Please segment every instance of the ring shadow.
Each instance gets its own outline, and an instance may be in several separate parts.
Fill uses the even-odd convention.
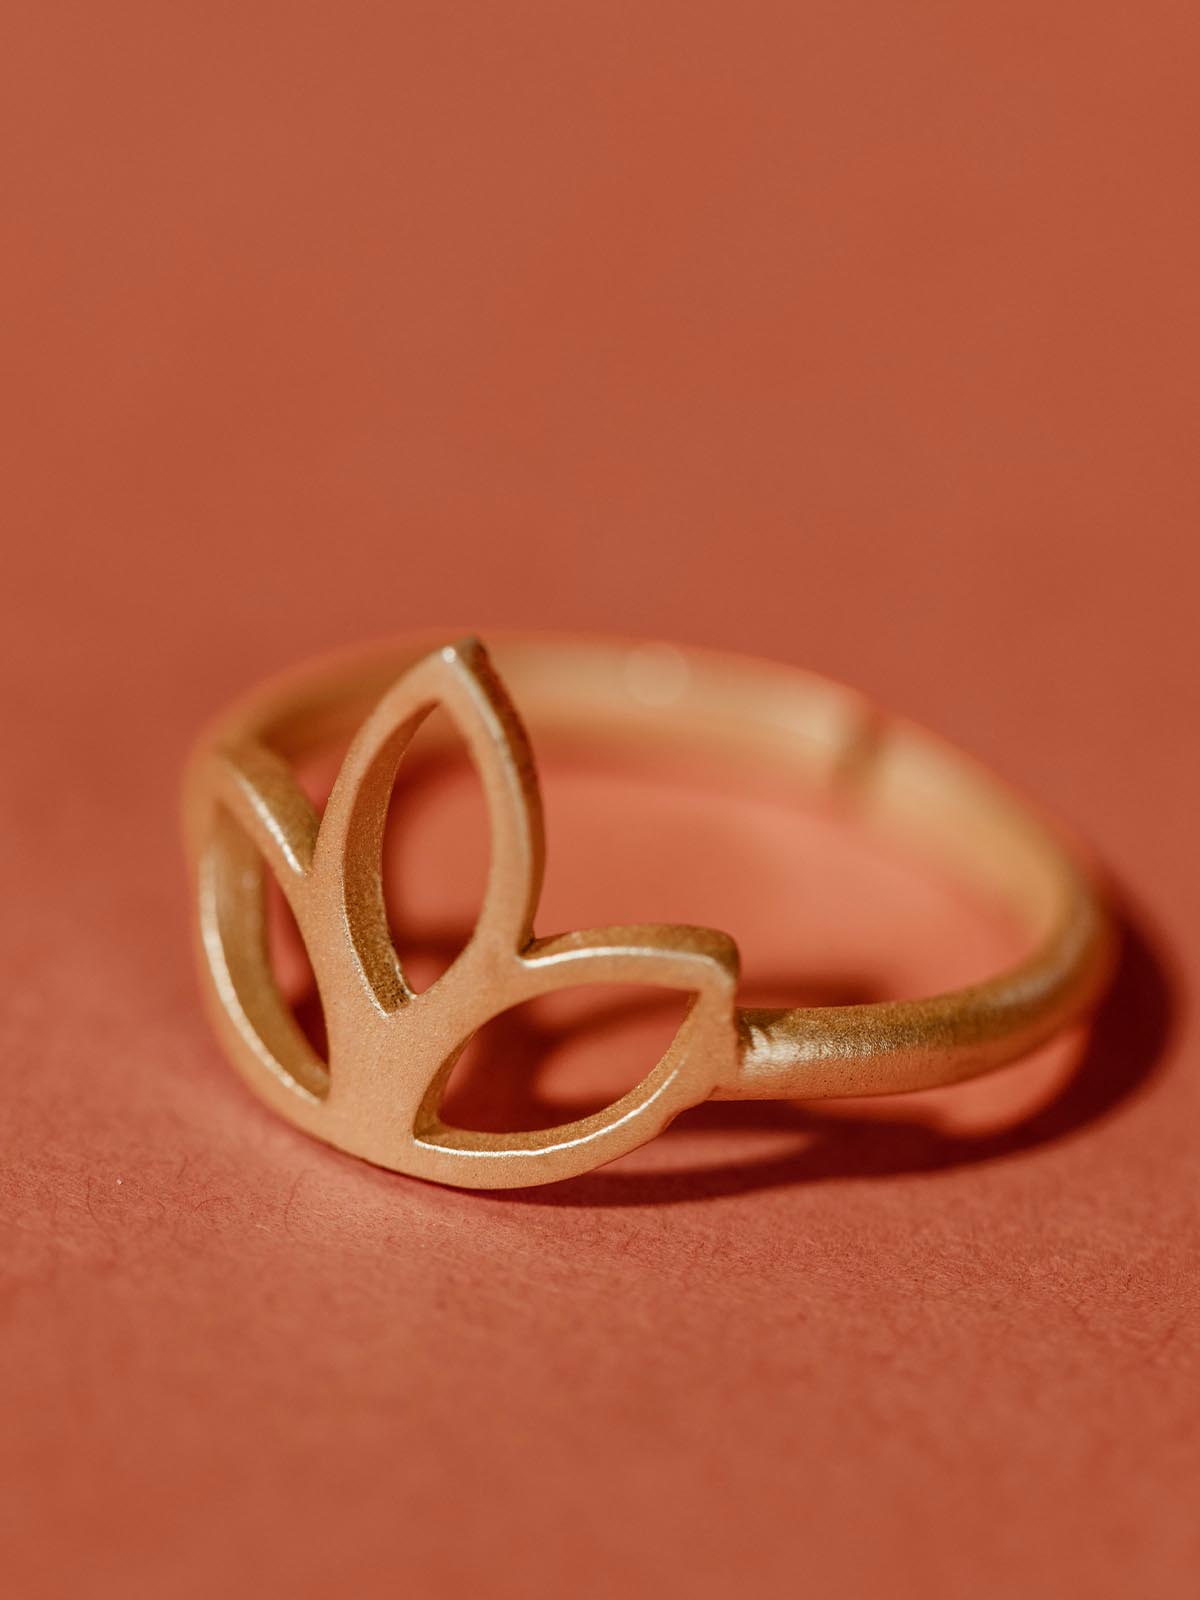
[[[551,1186],[493,1191],[490,1198],[521,1204],[609,1207],[680,1203],[731,1196],[797,1184],[932,1173],[1009,1158],[1061,1140],[1101,1120],[1145,1088],[1163,1063],[1174,1033],[1177,985],[1144,919],[1125,906],[1117,913],[1120,952],[1111,986],[1096,1012],[1069,1076],[1048,1101],[1003,1128],[963,1134],[918,1119],[822,1112],[811,1105],[785,1101],[707,1102],[684,1113],[662,1137],[670,1139],[675,1128],[715,1135],[755,1130],[797,1136],[797,1148],[756,1160],[653,1171],[626,1171],[620,1163]],[[609,1008],[603,1015],[551,1024],[522,1008],[504,1013],[488,1026],[454,1119],[503,1114],[506,1127],[550,1126],[596,1110],[595,1105],[571,1105],[545,1095],[538,1083],[549,1061],[581,1029],[612,1028],[654,1007],[637,998]],[[797,994],[794,1004],[854,1004],[877,997],[878,988],[864,977]],[[461,931],[444,930],[420,940],[425,953],[450,959],[463,945]],[[315,1025],[311,996],[296,1006],[301,1022]],[[741,998],[752,1003],[759,997],[752,991]]]

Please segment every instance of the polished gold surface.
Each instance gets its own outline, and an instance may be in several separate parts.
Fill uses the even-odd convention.
[[[618,1157],[659,1133],[679,1111],[709,1098],[802,1098],[895,1093],[963,1080],[1022,1056],[1083,1013],[1103,989],[1112,959],[1109,924],[1088,876],[1043,822],[970,760],[919,729],[883,715],[850,690],[794,669],[663,646],[531,639],[504,640],[495,653],[504,684],[481,643],[419,641],[318,664],[262,688],[223,717],[199,741],[186,777],[185,824],[195,888],[202,980],[216,1028],[229,1055],[261,1097],[302,1129],[377,1164],[439,1182],[480,1189],[563,1180]],[[720,931],[663,924],[603,928],[538,940],[533,930],[543,867],[543,819],[531,748],[505,682],[536,730],[653,741],[669,751],[719,753],[727,765],[767,769],[906,844],[1014,911],[1029,936],[1027,959],[986,983],[924,1000],[806,1009],[738,1010],[736,945]],[[456,1129],[440,1120],[441,1090],[473,1033],[498,1013],[556,988],[587,983],[641,983],[679,988],[693,999],[668,1053],[639,1085],[603,1112],[549,1130],[497,1134]],[[381,865],[384,822],[398,767],[419,725],[439,705],[459,729],[482,780],[491,825],[492,859],[484,903],[468,946],[428,991],[413,993],[398,960],[385,913]],[[329,1066],[316,1055],[279,990],[267,950],[265,871],[280,883],[310,957],[328,1028]],[[357,729],[320,818],[297,781],[292,764]]]

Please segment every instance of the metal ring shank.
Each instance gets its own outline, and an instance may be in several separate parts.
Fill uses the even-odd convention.
[[[737,1071],[714,1090],[718,1098],[814,1098],[912,1091],[963,1080],[1003,1065],[1032,1050],[1082,1014],[1101,991],[1110,970],[1113,942],[1109,922],[1089,877],[1047,825],[976,762],[911,724],[881,713],[853,691],[808,672],[743,658],[613,642],[503,637],[490,640],[491,653],[531,731],[650,741],[670,751],[696,750],[731,765],[772,770],[804,794],[823,796],[870,827],[883,830],[1016,914],[1029,937],[1029,954],[1019,965],[973,987],[918,1000],[865,1005],[740,1011]],[[220,721],[213,738],[255,737],[294,760],[348,732],[394,678],[439,640],[423,638],[311,666],[259,690]]]

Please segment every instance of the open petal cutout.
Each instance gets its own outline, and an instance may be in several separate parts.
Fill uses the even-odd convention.
[[[471,939],[486,894],[491,852],[491,831],[486,799],[477,768],[447,711],[438,705],[420,725],[404,757],[402,775],[393,787],[383,841],[382,869],[384,902],[392,938],[408,988],[418,994],[427,990],[454,962]]]
[[[200,863],[199,884],[202,937],[226,1013],[264,1071],[306,1097],[319,1101],[329,1092],[329,1070],[300,1025],[272,964],[266,890],[269,871],[260,848],[232,812],[221,806],[216,812],[210,842]]]
[[[315,972],[297,919],[273,874],[266,873],[264,889],[266,899],[265,914],[268,961],[278,989],[315,1054],[327,1068],[329,1057],[327,1026]]]
[[[461,735],[482,781],[490,826],[491,844],[487,886],[471,940],[517,951],[528,943],[541,882],[543,855],[541,807],[532,758],[523,728],[480,643],[469,639],[429,655],[406,673],[372,711],[352,744],[334,786],[319,831],[313,868],[324,893],[332,884],[344,910],[350,940],[369,988],[384,1011],[396,1009],[411,994],[392,946],[382,881],[383,840],[392,789],[403,757],[419,727],[437,705],[442,707]]]
[[[544,1182],[549,1154],[559,1177],[622,1154],[662,1129],[680,1110],[705,1098],[728,1065],[735,1048],[734,998],[738,971],[737,948],[726,935],[706,928],[647,925],[578,932],[536,942],[522,961],[524,998],[546,995],[577,985],[627,984],[680,990],[691,997],[685,1016],[662,1057],[629,1091],[607,1106],[564,1123],[512,1132],[480,1132],[451,1125],[442,1112],[443,1095],[460,1051],[434,1077],[422,1103],[413,1133],[447,1181],[490,1187],[488,1165],[505,1163],[509,1182]]]
[[[669,1049],[685,1017],[692,997],[677,990],[635,985],[595,985],[556,990],[505,1011],[481,1028],[457,1059],[443,1091],[439,1115],[446,1127],[486,1132],[505,1133],[540,1130],[600,1113],[632,1091]]]

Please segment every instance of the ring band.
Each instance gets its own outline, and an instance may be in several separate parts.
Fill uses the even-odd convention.
[[[855,692],[797,668],[664,646],[532,638],[502,639],[493,660],[478,641],[415,640],[318,663],[262,687],[221,716],[199,740],[187,769],[184,810],[204,993],[223,1047],[258,1095],[298,1127],[373,1164],[470,1189],[533,1185],[572,1177],[624,1154],[655,1136],[682,1110],[710,1098],[817,1098],[888,1094],[960,1082],[1024,1056],[1084,1014],[1100,995],[1112,968],[1112,927],[1088,873],[1047,824],[970,759],[914,725],[882,714]],[[736,945],[716,930],[659,924],[604,928],[539,939],[532,932],[544,862],[541,806],[531,747],[517,705],[535,732],[647,739],[671,751],[716,753],[734,770],[766,769],[904,843],[1016,913],[1030,944],[1022,963],[981,984],[926,999],[792,1009],[738,1009]],[[441,1093],[466,1043],[491,1017],[555,988],[591,983],[652,984],[687,991],[693,999],[668,1052],[638,1086],[603,1111],[554,1128],[512,1133],[467,1131],[440,1120]],[[483,782],[493,853],[481,913],[469,942],[449,969],[421,994],[408,987],[388,926],[380,868],[386,812],[403,753],[425,716],[440,705],[460,731]],[[267,948],[266,871],[276,877],[303,937],[326,1019],[328,1066],[303,1034],[276,982]],[[321,816],[298,784],[293,765],[354,734]]]

